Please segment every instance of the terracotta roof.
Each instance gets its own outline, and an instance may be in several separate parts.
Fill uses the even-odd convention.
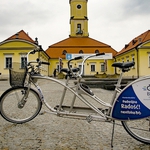
[[[29,35],[22,30],[18,32],[7,39],[4,41],[15,39],[19,39],[28,41],[35,44],[35,41],[30,37],[29,36]]]
[[[150,40],[150,30],[147,31],[136,37],[127,44],[125,46],[121,51],[116,54],[116,56],[117,56],[131,50],[134,48],[135,48],[139,45],[149,40]]]
[[[49,47],[46,51],[47,54],[52,58],[57,58],[62,57],[60,58],[65,58],[65,55],[63,53],[64,49],[67,53],[79,53],[80,49],[81,51],[82,49],[83,53],[95,53],[95,50],[99,50],[100,53],[104,52],[107,53],[112,53],[114,56],[117,52],[112,48],[110,48],[112,47],[108,45],[91,38],[87,37],[70,37],[68,38],[63,40],[50,46]]]

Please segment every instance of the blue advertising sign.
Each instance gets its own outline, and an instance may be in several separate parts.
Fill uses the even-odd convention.
[[[139,80],[130,85],[121,92],[117,99],[117,100],[114,105],[111,113],[112,117],[121,120],[138,119],[150,116],[150,84],[150,79],[144,79],[140,80]]]
[[[68,60],[72,59],[72,54],[66,54],[66,60]]]

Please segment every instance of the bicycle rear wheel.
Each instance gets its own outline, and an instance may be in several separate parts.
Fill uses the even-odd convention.
[[[3,118],[12,123],[16,123],[18,124],[27,122],[31,120],[37,116],[41,109],[42,105],[42,103],[37,92],[35,90],[31,89],[30,88],[29,93],[27,97],[27,87],[14,87],[16,88],[11,88],[4,92],[1,97],[0,100],[0,112]],[[28,98],[25,98],[26,97]]]
[[[146,118],[145,118],[138,120],[122,121],[122,124],[125,129],[129,134],[130,135],[137,140],[141,142],[146,144],[150,144],[150,117]]]

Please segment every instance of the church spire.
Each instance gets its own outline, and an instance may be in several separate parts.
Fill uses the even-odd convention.
[[[87,9],[87,1],[89,0],[69,0],[70,6],[70,37],[87,37],[89,36],[88,29],[88,24]]]

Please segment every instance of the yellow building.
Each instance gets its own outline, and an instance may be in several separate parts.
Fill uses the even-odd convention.
[[[149,75],[150,75],[150,30],[147,31],[138,36],[132,40],[127,44],[125,46],[121,51],[116,54],[115,58],[117,62],[124,62],[133,61],[135,62],[135,66],[132,68],[130,69],[132,70],[124,74],[125,77],[137,77],[137,78],[142,76]],[[121,70],[117,69],[117,73],[120,73],[120,71]]]
[[[59,59],[61,58],[63,62],[63,68],[67,68],[67,65],[66,54],[83,54],[104,53],[110,53],[114,56],[117,52],[110,46],[104,43],[98,41],[89,37],[88,28],[87,6],[87,0],[71,0],[69,1],[70,5],[70,33],[69,38],[63,40],[57,43],[50,46],[49,47],[46,51],[46,53],[50,56],[51,60],[50,71],[50,75],[52,75],[54,70],[59,68]],[[84,75],[93,75],[98,73],[99,74],[105,74],[103,73],[110,74],[114,74],[114,71],[112,67],[110,67],[113,61],[113,57],[112,59],[107,61],[105,60],[97,60],[99,59],[88,60],[86,64],[84,66]],[[79,61],[72,63],[72,67],[79,67],[81,66],[81,62],[79,59]]]
[[[84,75],[93,75],[97,74],[102,75],[114,75],[115,73],[119,74],[122,72],[118,69],[111,67],[113,62],[123,62],[134,61],[135,65],[130,71],[125,73],[123,77],[135,78],[147,75],[150,75],[150,30],[147,31],[140,35],[136,37],[127,44],[125,46],[121,51],[117,53],[112,47],[104,43],[89,37],[88,26],[87,4],[88,0],[69,0],[70,8],[70,33],[69,37],[50,46],[46,51],[42,51],[36,54],[29,57],[29,61],[34,60],[38,57],[43,61],[50,62],[50,66],[43,65],[44,69],[41,70],[41,73],[48,76],[52,76],[55,69],[59,69],[60,60],[62,60],[63,68],[68,68],[67,64],[68,60],[66,58],[66,54],[76,54],[80,55],[98,53],[111,53],[114,58],[106,60],[93,59],[87,60],[84,66]],[[20,62],[21,65],[23,61],[27,61],[26,55],[29,51],[39,47],[38,43],[37,38],[34,40],[30,38],[28,34],[27,35],[22,29],[21,31],[0,43],[0,74],[1,74],[0,78],[8,76],[8,72],[9,64],[12,64],[12,62]],[[81,59],[71,63],[71,67],[81,67]]]
[[[37,37],[35,41],[30,38],[22,29],[21,31],[17,33],[9,38],[0,43],[0,68],[1,78],[6,77],[8,77],[9,72],[8,71],[10,64],[13,68],[12,63],[15,62],[20,62],[21,65],[20,66],[22,69],[24,63],[22,62],[27,62],[27,59],[26,54],[30,51],[34,49],[39,48]],[[38,53],[34,55],[30,55],[29,57],[29,61],[33,60],[37,60],[35,59],[39,57],[37,56],[40,55],[40,60],[48,62],[49,60],[49,56],[44,52],[46,51],[43,51],[38,54]],[[46,67],[41,73],[47,75],[48,75],[48,66],[43,66]]]

